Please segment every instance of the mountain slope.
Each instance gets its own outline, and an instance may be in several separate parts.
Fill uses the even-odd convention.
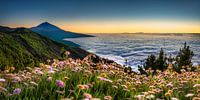
[[[58,27],[47,22],[45,22],[35,27],[31,28],[31,30],[40,34],[49,38],[58,42],[59,42],[70,45],[71,46],[79,46],[71,42],[63,40],[63,39],[67,38],[71,38],[86,37],[93,37],[90,35],[83,34],[71,32],[69,31],[65,31],[59,28]]]
[[[65,45],[51,40],[32,31],[28,29],[24,28],[15,28],[17,29],[5,27],[0,26],[0,69],[2,69],[6,66],[14,66],[20,69],[19,67],[21,67],[34,66],[39,64],[39,62],[44,62],[48,59],[62,59],[61,55],[62,55],[65,50],[70,51],[71,53],[69,56],[73,58],[78,58],[82,59],[84,57],[89,54],[89,53],[77,47],[70,47]]]

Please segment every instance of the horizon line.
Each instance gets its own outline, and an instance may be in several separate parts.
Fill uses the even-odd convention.
[[[51,24],[61,29],[61,30],[68,31],[76,33],[80,33],[93,34],[200,34],[200,32],[141,32],[143,31],[135,32],[78,32],[64,29],[54,24],[50,23]],[[29,29],[33,27],[36,27],[34,26],[30,27],[22,26],[15,26],[17,27],[13,26],[5,25],[0,25],[0,26],[12,28],[25,28]]]

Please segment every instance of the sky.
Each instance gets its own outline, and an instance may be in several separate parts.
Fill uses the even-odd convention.
[[[85,33],[122,33],[126,32],[131,33],[139,32],[154,33],[200,33],[200,0],[0,0],[0,13],[1,11],[0,20],[0,25],[12,27],[27,27],[27,28],[35,26],[43,22],[49,22],[65,30],[76,32]]]

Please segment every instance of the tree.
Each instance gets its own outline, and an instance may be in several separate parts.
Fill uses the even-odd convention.
[[[148,74],[144,71],[150,68],[155,71],[155,70],[159,70],[164,71],[166,68],[167,70],[167,61],[166,63],[167,59],[167,58],[162,48],[161,49],[158,57],[156,59],[156,56],[152,54],[153,55],[148,56],[148,59],[147,57],[146,61],[144,65],[144,69],[142,66],[138,66],[138,70],[139,70],[141,74]]]
[[[156,63],[155,68],[151,68],[155,70],[158,69],[162,71],[163,71],[168,68],[167,67],[166,61],[167,59],[162,48],[161,48],[158,58],[156,59]]]
[[[176,62],[178,66],[178,69],[181,69],[183,65],[184,66],[192,66],[192,64],[191,60],[194,54],[193,55],[193,51],[191,51],[189,45],[188,47],[185,41],[184,46],[184,47],[180,49],[180,50],[177,56],[176,57]]]
[[[149,69],[150,68],[154,69],[156,64],[156,59],[155,55],[151,54],[150,57],[149,55],[146,61],[144,66],[145,70]]]

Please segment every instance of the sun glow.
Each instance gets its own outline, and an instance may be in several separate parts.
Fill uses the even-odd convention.
[[[163,21],[156,20],[138,21],[130,21],[126,20],[110,21],[105,20],[101,21],[97,20],[99,21],[83,20],[85,21],[76,21],[78,22],[70,21],[55,21],[51,23],[61,28],[62,29],[69,31],[83,33],[127,33],[143,32],[148,33],[200,33],[200,24],[197,20],[196,22],[192,21],[167,21],[169,20]],[[42,23],[40,22],[31,22],[27,24],[21,24],[23,23],[17,24],[10,24],[7,26],[16,27],[26,27],[30,28],[30,27],[38,25],[38,23]]]
[[[191,22],[165,21],[127,21],[116,21],[114,22],[99,21],[95,22],[80,22],[72,23],[64,24],[66,23],[61,23],[60,26],[62,29],[68,30],[76,32],[91,33],[119,33],[130,32],[128,33],[134,32],[132,33],[136,32],[155,33],[200,33],[200,25],[199,23]]]

